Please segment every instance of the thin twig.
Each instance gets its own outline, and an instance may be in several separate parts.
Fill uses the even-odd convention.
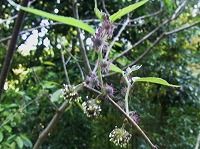
[[[67,84],[70,85],[70,81],[67,69],[66,68],[66,64],[64,63],[66,63],[64,55],[62,49],[60,50],[61,54],[61,57],[62,61],[65,74]]]
[[[155,46],[156,45],[160,42],[163,38],[175,33],[177,33],[186,29],[196,26],[198,24],[200,24],[200,21],[196,22],[195,22],[189,25],[189,24],[184,25],[181,27],[177,29],[171,30],[173,31],[165,32],[158,37],[149,48],[148,48],[135,60],[130,64],[127,66],[126,67],[126,68],[130,66],[134,65],[140,61],[141,59],[142,61],[142,58],[146,56]]]
[[[105,58],[107,61],[109,54],[109,53],[111,50],[114,44],[118,39],[123,31],[126,27],[129,22],[129,16],[123,24],[117,35],[116,35],[110,44],[107,50]]]
[[[43,142],[48,136],[48,135],[53,129],[59,120],[59,119],[63,114],[66,109],[69,102],[68,101],[67,99],[60,107],[57,111],[55,115],[54,115],[52,119],[47,126],[41,133],[38,138],[33,148],[34,149],[39,149],[40,146]],[[69,106],[70,108],[70,105]]]
[[[140,133],[148,143],[151,147],[153,149],[157,149],[157,147],[155,146],[144,132],[137,124],[123,109],[116,103],[112,100],[112,97],[111,99],[108,95],[107,97],[108,99],[112,104],[115,108],[116,108],[127,118],[134,128],[136,128],[139,133],[140,131]]]
[[[86,71],[87,74],[91,73],[91,69],[89,61],[87,55],[83,40],[82,41],[81,35],[81,31],[78,27],[77,29],[79,42],[80,44],[81,55],[82,55]],[[78,8],[76,0],[74,0],[74,5],[73,9],[74,15],[76,19],[79,19],[78,10]]]
[[[75,56],[72,55],[70,51],[67,51],[71,58],[72,57],[73,58],[78,67],[81,74],[82,80],[85,80],[84,74],[82,69],[78,61]]]
[[[152,35],[160,29],[160,28],[169,23],[173,20],[177,18],[180,14],[180,10],[181,12],[186,4],[187,0],[185,0],[175,11],[173,15],[168,19],[164,21],[157,27],[149,33],[143,37],[143,38],[138,41],[132,46],[121,53],[115,57],[110,61],[112,62],[116,60],[127,53],[131,50],[137,46],[142,43]]]
[[[140,131],[140,133],[148,143],[151,147],[153,149],[157,149],[157,147],[155,146],[144,132],[137,124],[129,115],[129,114],[126,113],[118,104],[113,101],[113,99],[108,96],[106,96],[109,101],[109,103],[110,101],[112,105],[116,108],[127,118],[134,128],[136,128],[139,133]],[[101,92],[95,89],[91,88],[85,84],[84,85],[85,87],[94,92],[100,95],[102,94]]]

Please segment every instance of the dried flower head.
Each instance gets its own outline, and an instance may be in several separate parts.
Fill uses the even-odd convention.
[[[113,34],[114,27],[110,20],[109,21],[109,17],[106,15],[104,15],[102,24],[97,30],[94,37],[92,37],[93,44],[94,48],[98,51],[101,50],[105,50],[105,45],[107,45],[107,39],[111,38]]]
[[[139,114],[135,111],[131,111],[129,114],[130,117],[138,124],[140,122],[140,118]]]
[[[65,100],[69,100],[70,103],[75,102],[76,102],[80,101],[81,97],[80,97],[75,89],[75,87],[71,85],[67,85],[65,83],[63,86],[62,93],[63,91],[63,96]]]
[[[118,128],[116,127],[109,135],[110,141],[114,143],[116,146],[125,147],[127,146],[132,136],[132,135],[123,128]]]
[[[90,87],[93,88],[99,86],[99,81],[97,75],[94,73],[92,73],[90,74],[86,77],[85,83]]]
[[[98,102],[96,101],[98,100],[92,99],[84,102],[83,102],[82,106],[83,106],[84,113],[89,117],[98,117],[100,115],[101,109],[101,108]]]
[[[110,20],[109,19],[108,15],[104,15],[102,26],[102,27],[105,31],[106,35],[107,33],[108,38],[111,38],[113,34],[114,28],[114,27]]]
[[[110,85],[106,84],[105,87],[105,91],[106,95],[113,97],[114,91],[113,87]]]
[[[104,60],[103,61],[102,60],[100,64],[102,72],[103,73],[108,73],[110,68],[110,64],[112,63],[108,62],[110,61]]]

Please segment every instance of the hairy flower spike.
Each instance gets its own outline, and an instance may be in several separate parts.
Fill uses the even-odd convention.
[[[112,64],[108,61],[105,60],[101,61],[100,67],[101,66],[102,73],[108,73],[110,68],[110,64]]]
[[[85,82],[89,87],[94,88],[98,86],[99,86],[99,81],[97,75],[94,73],[90,73],[92,74],[89,74],[86,78]]]
[[[83,106],[84,113],[89,117],[98,117],[100,115],[101,109],[101,108],[98,102],[96,101],[98,100],[93,99],[91,100],[90,100],[83,102],[82,106]]]
[[[104,50],[105,52],[105,48],[107,44],[107,39],[111,38],[113,34],[114,27],[110,20],[109,21],[109,17],[106,15],[104,15],[102,24],[97,30],[94,37],[92,37],[93,44],[94,48],[98,51],[100,50]]]
[[[65,87],[62,89],[64,99],[67,100],[69,100],[70,103],[75,102],[76,102],[80,101],[81,97],[80,97],[75,89],[75,87],[71,85],[67,85],[66,84],[62,85]]]
[[[124,128],[118,128],[116,127],[109,135],[110,141],[114,143],[116,146],[125,147],[127,146],[132,136],[131,134],[127,132]]]
[[[105,87],[105,91],[107,95],[113,97],[114,91],[113,87],[110,85],[106,84]]]

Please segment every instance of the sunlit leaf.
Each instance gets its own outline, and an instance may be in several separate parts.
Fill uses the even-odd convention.
[[[168,82],[163,79],[154,77],[142,77],[144,78],[139,78],[134,81],[137,82],[147,82],[159,84],[173,87],[179,87],[181,86],[169,84]]]
[[[103,15],[101,11],[98,9],[97,5],[97,1],[95,0],[95,5],[94,10],[95,14],[97,17],[97,18],[101,20]]]
[[[3,134],[4,133],[0,132],[0,142],[2,142],[3,138]]]
[[[31,141],[24,135],[20,135],[21,139],[22,139],[25,146],[31,148],[33,147],[31,146],[33,146]]]
[[[53,102],[54,102],[58,101],[62,92],[62,89],[59,89],[55,91],[51,96],[50,100]]]
[[[136,3],[128,6],[124,8],[121,9],[112,15],[111,14],[110,19],[113,23],[114,22],[118,19],[127,14],[133,11],[143,5],[147,2],[149,1],[147,0],[143,0],[141,1]]]
[[[16,142],[18,146],[20,149],[23,148],[23,141],[19,136],[16,138]]]
[[[85,23],[80,20],[74,19],[76,18],[62,16],[49,13],[41,10],[25,7],[19,7],[23,10],[27,12],[32,13],[36,15],[38,15],[52,20],[63,23],[69,25],[80,28],[92,34],[94,34],[95,30],[92,27]]]
[[[110,66],[110,70],[118,73],[123,73],[123,70],[118,67],[115,65],[111,63]]]

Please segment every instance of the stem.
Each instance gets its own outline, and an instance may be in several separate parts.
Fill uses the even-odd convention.
[[[157,147],[155,146],[144,132],[137,124],[123,109],[116,103],[112,100],[113,99],[108,96],[107,97],[108,99],[114,107],[115,107],[127,118],[132,125],[132,126],[136,128],[139,133],[140,131],[140,133],[151,147],[153,149],[157,149]]]
[[[81,37],[81,31],[78,27],[77,29],[79,42],[80,44],[80,48],[81,54],[83,58],[84,63],[87,75],[88,74],[92,72],[89,61],[87,55],[84,43]],[[77,1],[75,0],[73,0],[74,5],[73,9],[74,15],[76,19],[79,19],[78,10]]]
[[[101,49],[98,53],[98,71],[97,69],[98,73],[98,76],[100,80],[101,86],[103,89],[103,82],[101,70],[101,66],[100,65],[102,61],[102,52]]]
[[[129,94],[131,87],[131,86],[132,85],[128,84],[126,93],[125,98],[125,109],[127,114],[129,115],[129,107],[128,100]]]
[[[66,67],[65,63],[66,64],[65,58],[62,50],[59,52],[61,52],[61,56],[64,70],[66,78],[67,84],[70,85],[70,82],[69,77]]]
[[[38,138],[33,148],[34,149],[39,149],[40,146],[43,142],[48,136],[49,133],[51,132],[58,122],[60,117],[61,117],[65,110],[68,104],[68,100],[66,100],[57,111],[55,115],[54,115],[52,119],[47,126],[41,133]],[[70,104],[68,109],[70,109],[71,105],[70,107]]]

